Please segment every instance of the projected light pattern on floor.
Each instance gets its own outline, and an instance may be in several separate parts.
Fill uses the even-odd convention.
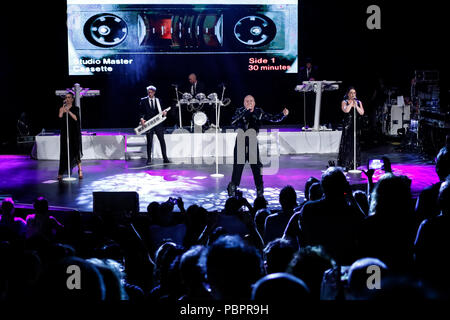
[[[144,172],[136,173],[118,174],[110,176],[97,180],[86,186],[83,186],[80,194],[77,200],[77,204],[83,207],[87,206],[92,211],[92,192],[97,191],[112,191],[116,192],[125,191],[135,191],[139,194],[140,204],[140,210],[146,211],[147,205],[153,201],[161,202],[166,201],[169,197],[173,197],[185,190],[194,191],[198,191],[202,190],[201,182],[204,177],[189,177],[177,175],[172,175],[169,177],[162,175],[151,175]]]
[[[222,210],[228,197],[227,191],[223,191],[218,194],[212,194],[214,193],[207,194],[202,198],[195,201],[195,204],[199,205],[208,210]],[[279,199],[279,195],[282,188],[265,188],[264,192],[264,196],[268,203],[268,206],[273,209],[280,208]],[[243,192],[243,197],[247,199],[252,206],[253,202],[256,197],[256,191],[251,189],[243,188],[238,188]],[[302,202],[304,198],[304,191],[295,190],[297,195],[298,203]]]
[[[228,197],[226,190],[220,190],[216,193],[205,187],[205,180],[212,178],[203,175],[191,176],[183,172],[185,174],[168,174],[167,170],[157,170],[159,171],[121,174],[112,175],[95,181],[87,185],[81,187],[80,193],[76,200],[77,206],[91,210],[93,209],[93,201],[92,192],[97,191],[107,191],[111,192],[130,191],[135,191],[139,194],[140,210],[141,212],[145,211],[149,203],[153,201],[162,202],[167,201],[169,197],[176,197],[181,196],[186,208],[193,204],[199,205],[208,210],[222,210]],[[270,207],[274,208],[279,207],[279,194],[282,188],[275,188],[269,187],[265,189],[265,197]],[[243,196],[252,204],[256,196],[256,190],[244,188],[238,188],[243,192]],[[304,192],[296,190],[299,200],[303,200]]]

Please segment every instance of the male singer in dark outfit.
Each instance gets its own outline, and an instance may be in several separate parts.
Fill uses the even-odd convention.
[[[259,154],[259,149],[256,137],[259,131],[261,125],[261,121],[280,122],[288,115],[289,111],[285,107],[281,114],[273,115],[265,112],[261,109],[255,107],[255,100],[253,96],[249,95],[244,98],[244,107],[238,108],[232,118],[232,124],[239,128],[234,150],[234,160],[232,178],[227,188],[229,196],[236,196],[236,188],[239,186],[245,162],[249,162],[251,167],[257,192],[257,196],[263,196],[263,181],[261,172],[262,166]],[[243,142],[245,138],[245,145]]]
[[[168,115],[166,111],[162,111],[161,106],[159,99],[155,97],[156,87],[151,85],[147,87],[148,96],[141,98],[139,107],[140,113],[140,122],[142,126],[146,121],[152,118],[162,112],[164,117]],[[147,131],[146,135],[147,139],[147,165],[152,164],[152,154],[153,134],[155,133],[160,143],[164,163],[170,163],[166,153],[166,146],[164,138],[164,130],[161,123],[148,131]]]

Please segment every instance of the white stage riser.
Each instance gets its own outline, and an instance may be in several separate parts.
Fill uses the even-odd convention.
[[[107,159],[116,160],[125,159],[126,141],[126,137],[123,135],[108,135],[104,136],[82,136],[83,154],[83,159],[87,160],[94,159]],[[60,148],[60,136],[36,136],[37,160],[59,160]]]
[[[260,132],[258,140],[261,156],[275,156],[289,154],[322,153],[338,153],[341,131],[281,132],[277,130]],[[83,136],[83,159],[125,159],[125,153],[132,154],[137,157],[146,157],[146,136],[124,135],[110,135],[106,136]],[[200,158],[215,157],[216,143],[215,133],[179,133],[165,135],[168,158]],[[59,160],[59,136],[36,136],[37,150],[37,160]],[[217,137],[218,157],[233,157],[234,148],[237,132],[219,133]],[[162,158],[159,142],[155,134],[153,141],[153,159]]]

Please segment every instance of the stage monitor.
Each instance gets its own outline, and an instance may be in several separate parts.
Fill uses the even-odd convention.
[[[134,191],[128,191],[124,192],[93,192],[93,212],[98,215],[104,218],[119,222],[128,221],[139,213],[139,194]]]

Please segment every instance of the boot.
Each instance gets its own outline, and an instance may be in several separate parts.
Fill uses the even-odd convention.
[[[235,184],[232,182],[231,181],[228,185],[227,189],[228,193],[228,196],[231,197],[235,197],[236,195],[236,188],[237,188]]]

